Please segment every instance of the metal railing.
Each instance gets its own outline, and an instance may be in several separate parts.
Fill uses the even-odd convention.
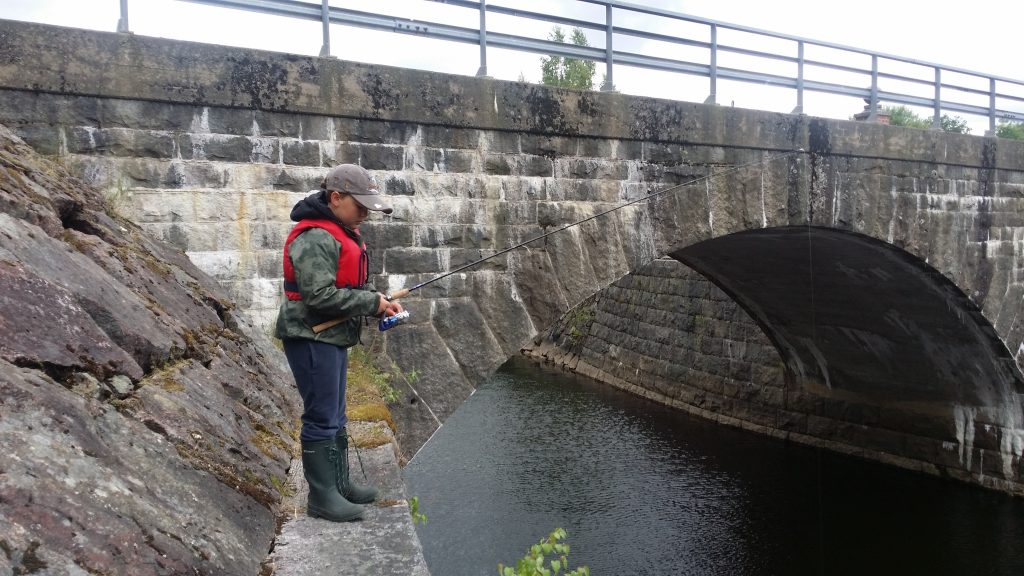
[[[706,77],[710,81],[706,103],[715,104],[719,79],[795,90],[796,100],[793,113],[803,113],[805,91],[861,98],[867,103],[864,115],[870,121],[878,116],[881,102],[932,109],[932,128],[940,128],[943,114],[949,112],[988,118],[988,135],[995,134],[996,122],[1024,120],[1024,81],[821,41],[762,30],[614,0],[573,0],[578,3],[595,4],[605,7],[605,22],[595,22],[517,9],[480,0],[425,0],[478,11],[480,24],[477,29],[330,6],[328,0],[322,0],[319,4],[294,0],[180,0],[188,2],[323,22],[323,43],[319,56],[330,57],[330,23],[480,45],[480,61],[477,76],[487,76],[487,49],[491,47],[605,63],[605,79],[600,90],[614,90],[613,75],[615,66],[626,66]],[[487,13],[504,15],[605,33],[605,47],[581,46],[486,30]],[[614,11],[654,16],[706,27],[708,42],[614,25]],[[641,54],[614,49],[616,39],[650,40],[702,50],[707,59],[697,62]],[[865,81],[855,85],[826,78],[808,78],[808,71],[863,77]],[[719,43],[720,31],[749,36],[756,47]],[[721,55],[737,56],[759,62],[748,67],[725,67],[717,65]],[[758,39],[787,42],[790,51],[769,51],[759,46]],[[790,75],[764,72],[764,63],[795,66],[796,72]],[[804,57],[809,47],[838,54],[832,61]],[[127,0],[122,0],[118,32],[128,32]],[[870,57],[870,68],[837,62],[844,59]],[[880,65],[913,68],[918,74],[909,75],[883,70]],[[931,97],[898,88],[898,84],[932,91]]]

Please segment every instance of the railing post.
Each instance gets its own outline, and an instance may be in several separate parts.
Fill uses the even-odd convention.
[[[319,56],[322,57],[331,57],[330,40],[330,31],[329,0],[322,0],[321,10],[322,28],[322,35],[323,41]]]
[[[879,102],[878,95],[878,59],[877,55],[872,55],[872,65],[871,82],[869,104],[869,113],[867,119],[870,122],[876,122],[878,117],[878,107]]]
[[[475,76],[482,77],[488,77],[487,68],[487,61],[486,46],[487,42],[486,25],[486,0],[480,0],[479,12],[480,22],[480,66]]]
[[[941,123],[941,69],[937,66],[935,69],[934,104],[933,109],[933,119],[931,129],[936,130],[941,130],[942,126]]]
[[[716,104],[717,84],[717,25],[712,24],[710,27],[711,36],[710,41],[710,60],[709,71],[710,93],[704,102],[706,104]]]
[[[797,82],[797,106],[793,109],[792,114],[803,114],[804,70],[804,50],[805,46],[803,41],[798,41],[798,59]]]
[[[130,33],[130,30],[128,20],[128,0],[120,0],[120,18],[117,25],[117,32],[122,33]]]
[[[996,113],[996,82],[994,78],[990,78],[989,85],[990,89],[989,96],[989,129],[985,136],[996,136],[996,123],[995,119]]]
[[[605,78],[600,88],[601,91],[614,92],[615,88],[613,81],[613,25],[612,6],[609,4],[606,5],[606,69]]]

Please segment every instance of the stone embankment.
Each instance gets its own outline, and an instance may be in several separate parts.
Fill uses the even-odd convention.
[[[784,366],[775,348],[756,323],[732,299],[704,277],[672,258],[659,259],[612,284],[562,318],[558,323],[523,350],[525,354],[674,407],[727,424],[768,433],[779,426],[774,414],[785,405]]]

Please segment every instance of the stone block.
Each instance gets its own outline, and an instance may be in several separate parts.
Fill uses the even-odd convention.
[[[511,157],[506,154],[495,154],[489,153],[483,155],[483,169],[484,173],[492,175],[501,175],[506,176],[512,174],[512,170]]]
[[[776,428],[777,422],[777,412],[774,408],[768,407],[756,402],[750,402],[734,399],[727,403],[728,409],[722,412],[725,414],[753,424],[770,428]]]
[[[807,434],[813,437],[825,440],[830,440],[837,439],[838,435],[839,425],[836,421],[813,414],[806,414],[806,420],[807,424],[806,429]]]
[[[54,156],[64,153],[64,129],[59,126],[35,124],[25,124],[19,125],[15,124],[11,126],[14,133],[39,154]]]
[[[280,143],[283,163],[289,165],[314,166],[321,166],[320,143],[315,141],[283,140]]]
[[[659,164],[677,165],[683,160],[682,147],[677,144],[671,144],[655,142],[644,142],[642,146],[643,150],[643,160],[650,163]]]
[[[325,164],[333,165],[344,164],[359,164],[360,160],[360,149],[359,145],[347,142],[323,142],[322,147]]]
[[[501,192],[501,197],[510,201],[530,201],[543,200],[547,199],[546,188],[547,179],[534,177],[530,178],[524,177],[509,177],[500,179]]]
[[[277,283],[280,290],[280,283],[283,279],[283,252],[280,246],[272,249],[257,250],[254,254],[257,273],[260,278],[268,279]]]
[[[217,134],[225,136],[247,136],[262,135],[254,131],[254,111],[241,108],[210,106],[211,107],[188,106],[179,111],[176,121],[181,123],[174,129],[203,134]]]
[[[300,139],[308,141],[332,141],[337,139],[337,132],[334,118],[328,116],[316,115],[302,116],[299,119]]]
[[[528,134],[523,134],[520,138],[521,153],[525,154],[534,155],[550,158],[566,156],[576,156],[579,148],[578,139],[571,137]]]
[[[46,93],[15,90],[4,90],[0,103],[0,123],[16,130],[21,125],[54,125],[77,126],[99,126],[98,99],[91,97],[62,96]]]
[[[398,247],[416,247],[422,245],[415,241],[415,226],[407,223],[382,221],[367,221],[360,228],[361,234],[368,247],[376,253],[381,254],[386,250]]]
[[[251,110],[247,127],[244,116],[237,116],[233,124],[219,121],[220,111],[214,114],[211,129],[223,130],[227,133],[253,134],[254,129],[262,137],[288,138],[302,138],[302,121],[303,117],[297,114],[259,110]],[[245,130],[240,132],[234,132],[238,130]]]
[[[370,144],[405,145],[418,133],[418,126],[402,122],[395,122],[364,119],[360,119],[355,126],[350,125],[338,126],[338,139]],[[349,131],[343,134],[342,130]]]
[[[247,136],[231,136],[196,134],[189,134],[193,158],[216,161],[233,162],[250,162],[253,150],[253,144]]]
[[[489,131],[484,133],[484,145],[483,150],[496,154],[520,154],[520,134],[512,132],[505,132]]]
[[[405,151],[402,146],[396,146],[369,144],[365,144],[360,147],[360,164],[368,170],[384,170],[399,171],[403,169],[404,165],[404,157]]]
[[[555,176],[561,178],[612,180],[618,181],[627,179],[629,175],[628,166],[625,162],[610,160],[599,160],[587,158],[562,158],[554,160]]]
[[[344,117],[333,117],[334,136],[334,140],[341,142],[354,142],[358,140],[359,128],[359,124],[360,120],[358,118]]]
[[[385,269],[391,274],[410,274],[425,273],[436,274],[445,270],[445,255],[435,249],[421,248],[393,248],[386,251],[383,264]]]
[[[257,163],[278,163],[281,159],[280,141],[274,138],[252,137],[250,140],[252,147],[250,158],[250,162]]]
[[[415,187],[412,180],[400,174],[390,174],[383,178],[377,178],[378,183],[383,193],[392,196],[396,195],[401,196],[412,196],[415,192]]]
[[[325,173],[321,171],[314,172],[292,168],[282,168],[277,170],[269,184],[273,189],[278,190],[300,193],[304,194],[314,190],[318,190],[321,183],[324,177]]]
[[[201,112],[201,107],[163,102],[121,99],[104,99],[94,103],[82,102],[86,109],[85,117],[95,116],[99,122],[90,122],[81,124],[107,128],[123,128],[139,130],[175,132],[189,129],[196,114]]]
[[[473,299],[445,299],[435,301],[434,311],[430,316],[434,327],[445,343],[470,381],[477,382],[481,381],[509,358],[492,334],[503,324],[498,318],[498,323],[490,330],[478,329],[489,325],[480,312]],[[467,330],[465,326],[475,326],[477,330]]]
[[[428,149],[423,151],[423,155],[425,163],[423,168],[430,171],[462,173],[471,173],[475,171],[475,165],[480,155],[473,151],[446,149]]]
[[[88,127],[77,127],[72,130],[67,145],[70,153],[108,155],[141,158],[173,158],[175,149],[174,137],[169,133],[116,129],[96,129]]]
[[[480,145],[481,134],[480,130],[429,125],[421,127],[421,141],[422,145],[433,148],[454,149],[466,149],[477,150]]]
[[[551,177],[554,173],[554,168],[552,162],[547,158],[540,156],[522,156],[517,158],[515,174],[526,177]]]
[[[598,158],[610,158],[614,157],[614,152],[618,147],[620,142],[616,140],[611,140],[600,138],[581,137],[576,139],[577,143],[576,155],[581,157]]]
[[[241,279],[255,277],[255,262],[250,259],[242,259],[237,250],[226,250],[224,251],[195,251],[189,253],[189,257],[196,266],[205,273],[218,281],[237,281]]]

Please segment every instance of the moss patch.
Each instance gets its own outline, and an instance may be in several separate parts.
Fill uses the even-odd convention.
[[[346,414],[349,420],[355,422],[384,422],[394,434],[395,424],[386,402],[388,391],[393,392],[388,384],[389,376],[374,366],[369,355],[363,348],[355,348],[350,351],[347,382],[346,407]],[[376,447],[391,442],[391,437],[383,427],[372,426],[367,428],[367,432],[350,432],[354,444],[359,448]]]

